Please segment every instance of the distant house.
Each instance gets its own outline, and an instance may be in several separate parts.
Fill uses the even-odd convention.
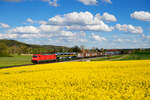
[[[121,51],[118,49],[108,49],[110,50],[106,50],[104,54],[105,55],[116,55],[121,54]]]

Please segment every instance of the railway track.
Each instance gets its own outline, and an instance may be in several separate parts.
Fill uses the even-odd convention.
[[[91,59],[100,58],[102,57],[93,57],[91,58],[80,58],[72,60],[62,61],[55,62],[43,63],[39,63],[42,64],[48,64],[53,63],[66,62],[79,61],[90,61]],[[0,69],[5,69],[9,68],[20,67],[32,65],[38,65],[36,64],[23,64],[21,65],[16,65],[4,67],[0,67]]]

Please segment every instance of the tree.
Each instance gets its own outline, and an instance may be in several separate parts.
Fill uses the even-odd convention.
[[[72,49],[73,52],[81,52],[81,50],[78,46],[74,46]]]
[[[0,43],[0,57],[10,56],[9,55],[8,48],[4,43]]]
[[[67,51],[69,52],[73,52],[73,48],[71,48]]]

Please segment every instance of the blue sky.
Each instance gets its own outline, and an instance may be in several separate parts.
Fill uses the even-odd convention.
[[[0,39],[13,39],[28,43],[35,44],[58,45],[62,45],[70,47],[76,45],[83,45],[87,48],[97,47],[100,48],[149,48],[150,46],[150,0],[0,0]]]

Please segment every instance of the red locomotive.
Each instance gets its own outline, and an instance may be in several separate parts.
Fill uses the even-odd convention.
[[[32,63],[39,64],[37,63],[44,62],[49,62],[57,60],[56,59],[56,54],[42,54],[44,55],[40,54],[33,54],[32,61]]]

